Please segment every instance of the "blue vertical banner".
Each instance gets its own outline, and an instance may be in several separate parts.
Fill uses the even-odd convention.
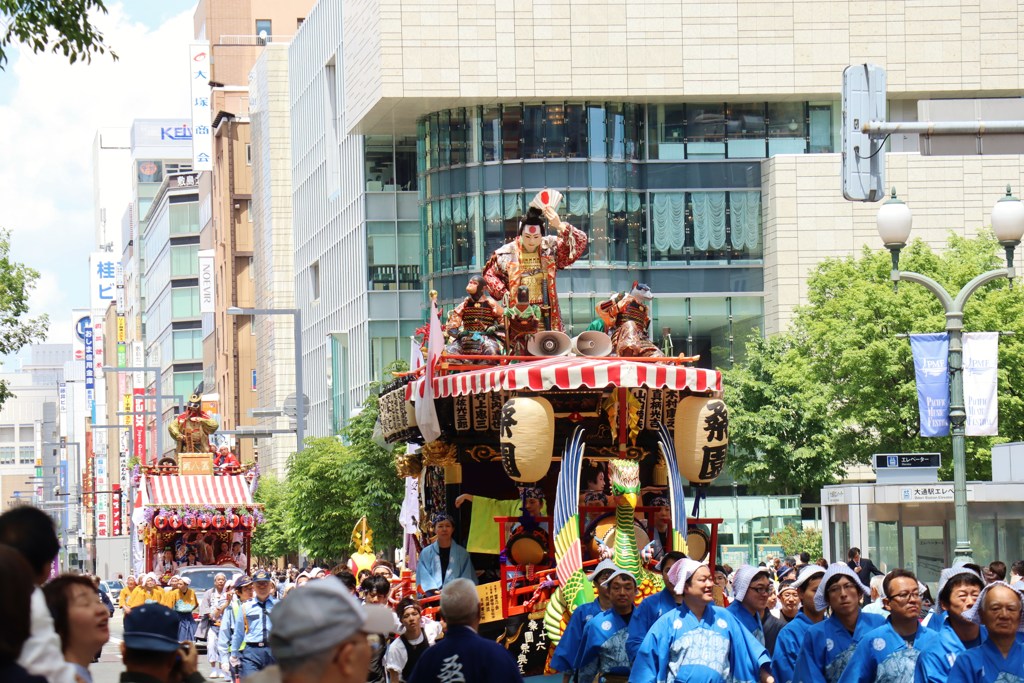
[[[914,361],[916,382],[919,406],[921,436],[927,437],[949,436],[949,387],[948,356],[949,342],[948,333],[910,334],[911,348]]]

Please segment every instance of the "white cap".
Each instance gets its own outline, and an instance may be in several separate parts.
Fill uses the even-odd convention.
[[[605,559],[595,566],[594,571],[589,575],[588,579],[593,582],[601,572],[606,570],[615,571],[620,568],[610,559]]]
[[[739,567],[734,574],[733,583],[734,596],[736,601],[742,601],[750,584],[758,574],[762,574],[766,577],[770,578],[769,570],[765,567],[755,566],[744,564]]]
[[[669,571],[668,577],[675,587],[674,590],[677,595],[682,595],[685,590],[685,582],[696,572],[699,567],[707,565],[690,558],[683,558],[672,565]]]
[[[620,568],[616,568],[616,569],[603,583],[602,581],[602,586],[609,587],[613,579],[619,576],[625,576],[633,580],[634,584],[636,584],[636,578],[632,573]]]
[[[796,579],[792,582],[791,586],[798,589],[805,585],[810,579],[816,576],[820,576],[825,574],[826,570],[818,565],[815,564],[811,565],[804,565],[799,572]]]
[[[843,575],[849,577],[853,582],[855,586],[859,587],[865,596],[869,596],[870,592],[868,588],[864,586],[857,575],[846,563],[839,562],[831,564],[825,573],[816,591],[814,600],[815,604],[815,609],[822,612],[828,607],[828,603],[825,591],[828,584],[831,579],[838,575]]]

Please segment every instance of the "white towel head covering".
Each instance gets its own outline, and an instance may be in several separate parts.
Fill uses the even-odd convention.
[[[860,588],[866,597],[870,595],[869,589],[863,585],[857,575],[846,563],[839,562],[831,564],[824,574],[815,594],[815,608],[819,611],[824,611],[828,606],[826,591],[829,583],[833,578],[839,575],[844,575],[848,577],[853,581],[854,585]]]
[[[1017,594],[1021,601],[1022,606],[1020,618],[1017,630],[1019,632],[1024,633],[1024,595],[1005,581],[994,581],[983,588],[978,599],[971,608],[963,613],[963,618],[968,621],[978,624],[982,624],[981,615],[981,611],[987,594],[989,590],[996,586],[1003,586],[1012,590]]]
[[[736,601],[743,601],[750,584],[758,574],[762,574],[770,579],[770,575],[766,567],[755,566],[744,564],[735,571],[733,581],[733,587],[734,597]]]
[[[957,566],[942,569],[938,582],[938,590],[936,596],[937,600],[942,600],[942,595],[945,588],[954,578],[961,576],[968,576],[979,580],[984,588],[984,579],[978,573],[967,567],[962,564]],[[948,603],[948,595],[946,599]]]
[[[796,579],[793,581],[792,586],[797,589],[799,589],[807,583],[811,578],[825,574],[826,570],[818,565],[814,564],[805,565],[800,569]]]
[[[705,566],[703,562],[698,562],[690,558],[683,558],[672,565],[668,573],[668,577],[675,587],[674,590],[677,595],[682,595],[685,590],[685,584],[693,575],[699,567]]]

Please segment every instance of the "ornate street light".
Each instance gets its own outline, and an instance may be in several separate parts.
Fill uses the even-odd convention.
[[[968,534],[966,482],[965,435],[966,416],[963,393],[962,350],[963,309],[969,297],[983,285],[998,278],[1007,277],[1011,282],[1014,276],[1013,253],[1024,234],[1024,203],[1013,197],[1008,185],[1006,195],[997,202],[992,212],[992,226],[996,236],[1006,253],[1007,265],[1006,269],[995,269],[979,275],[966,284],[954,298],[936,281],[924,275],[899,270],[899,253],[906,245],[911,231],[912,217],[909,207],[897,198],[894,188],[891,199],[881,206],[877,216],[877,229],[884,245],[892,254],[892,279],[894,283],[904,280],[920,284],[937,296],[944,308],[946,316],[946,331],[949,336],[948,367],[950,380],[949,420],[953,455],[956,546],[954,552],[956,557],[971,561],[972,551]]]

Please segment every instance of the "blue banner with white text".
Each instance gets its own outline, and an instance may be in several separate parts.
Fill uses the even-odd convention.
[[[914,361],[920,420],[920,432],[923,437],[949,436],[949,387],[948,356],[949,342],[947,333],[910,334],[911,348]]]

